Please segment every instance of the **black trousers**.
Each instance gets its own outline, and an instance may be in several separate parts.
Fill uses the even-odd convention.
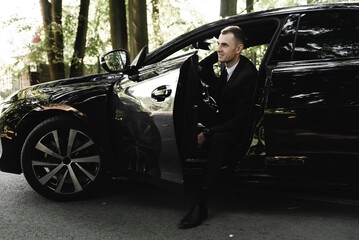
[[[205,144],[205,147],[208,152],[208,156],[206,164],[204,168],[202,180],[202,186],[210,190],[215,189],[220,175],[221,169],[224,165],[233,163],[237,160],[235,152],[239,142],[240,137],[238,134],[230,132],[218,132],[220,133],[215,133],[209,138]]]

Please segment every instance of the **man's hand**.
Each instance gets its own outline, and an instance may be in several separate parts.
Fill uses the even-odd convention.
[[[197,147],[200,148],[201,148],[204,143],[205,143],[206,139],[206,138],[203,133],[204,132],[202,132],[198,134],[197,137]]]

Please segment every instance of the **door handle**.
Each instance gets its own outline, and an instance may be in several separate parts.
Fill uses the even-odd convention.
[[[172,90],[167,87],[169,86],[163,85],[165,86],[161,86],[152,91],[151,96],[152,99],[157,102],[161,102],[163,101],[171,95],[172,91]]]

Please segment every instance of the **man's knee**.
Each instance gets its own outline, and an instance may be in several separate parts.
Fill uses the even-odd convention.
[[[231,148],[235,147],[236,143],[236,135],[232,133],[222,132],[218,132],[220,133],[213,133],[210,140],[211,142],[211,147],[217,148],[225,150],[231,149]]]
[[[216,133],[212,135],[212,142],[210,146],[210,150],[209,154],[218,155],[222,156],[221,159],[221,165],[224,166],[229,166],[232,168],[240,158],[241,154],[239,150],[239,146],[240,144],[238,140],[240,139],[236,134],[230,133]]]

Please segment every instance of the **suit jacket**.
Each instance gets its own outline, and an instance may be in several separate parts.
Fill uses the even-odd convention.
[[[256,83],[257,72],[256,68],[250,60],[244,56],[240,56],[240,60],[229,80],[223,85],[220,80],[222,78],[216,80],[214,91],[214,96],[217,102],[219,111],[217,124],[209,128],[211,133],[222,132],[227,132],[242,133],[248,125],[250,110],[250,106]],[[222,64],[221,71],[226,67]]]

